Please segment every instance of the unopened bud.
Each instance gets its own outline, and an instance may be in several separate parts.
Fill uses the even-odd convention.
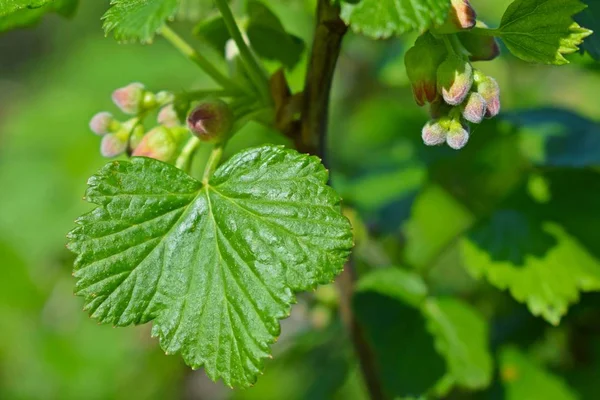
[[[165,162],[172,160],[177,152],[178,144],[169,129],[160,126],[153,129],[146,134],[133,152],[132,156],[142,156],[156,159]]]
[[[224,139],[231,131],[233,123],[233,115],[227,103],[219,99],[205,101],[201,103],[188,115],[187,124],[192,133],[201,140],[207,142],[218,142]]]
[[[484,74],[480,71],[476,71],[474,75],[474,80],[477,88],[477,92],[480,93],[486,102],[486,111],[485,118],[491,118],[498,115],[501,106],[500,103],[500,87],[495,79]]]
[[[482,95],[476,92],[471,92],[468,96],[466,100],[462,105],[462,115],[464,119],[470,122],[477,124],[481,123],[486,113],[487,109],[487,104],[485,100]]]
[[[465,125],[458,119],[452,119],[448,125],[448,128],[446,140],[447,144],[452,148],[456,150],[462,149],[467,143],[469,139],[469,127]]]
[[[159,112],[157,118],[157,122],[161,125],[168,127],[174,127],[179,125],[179,120],[176,112],[172,104],[171,104],[162,108]]]
[[[120,131],[116,133],[111,133],[103,136],[101,143],[101,153],[103,157],[109,158],[113,158],[118,156],[124,153],[127,149],[128,141],[128,137],[123,135]]]
[[[422,138],[424,143],[429,146],[433,146],[443,144],[446,140],[447,130],[444,124],[442,119],[430,121],[426,123],[422,130]]]
[[[448,34],[459,32],[459,31],[473,28],[476,23],[476,13],[468,0],[451,0],[451,6],[446,20],[443,25],[434,28],[435,33]]]
[[[129,146],[131,150],[133,150],[138,147],[142,140],[145,134],[144,128],[141,124],[137,124],[133,129],[131,132],[129,139]]]
[[[127,114],[134,115],[138,114],[141,110],[144,102],[145,93],[144,85],[140,83],[132,83],[124,87],[115,90],[112,95],[112,99],[115,104],[123,112]]]
[[[425,33],[417,39],[414,46],[408,50],[405,56],[405,65],[408,77],[411,82],[413,92],[416,103],[421,107],[427,102],[433,102],[437,96],[436,83],[437,69],[444,59],[447,53],[445,47],[442,42],[436,39],[430,33]]]
[[[161,91],[155,94],[155,100],[158,105],[165,105],[165,104],[173,102],[175,97],[173,93],[166,91]]]
[[[470,32],[462,32],[458,34],[460,41],[465,49],[469,52],[470,56],[469,57],[471,61],[489,61],[494,59],[500,55],[500,48],[496,39],[492,36],[477,35]],[[476,27],[487,28],[486,24],[480,21],[477,21]]]
[[[455,55],[449,55],[443,63],[439,67],[437,71],[437,86],[438,90],[442,95],[446,103],[456,106],[462,103],[468,94],[473,84],[473,71],[470,63]]]
[[[115,131],[119,128],[120,122],[116,121],[111,113],[107,112],[100,112],[93,116],[89,124],[91,131],[98,135],[104,135]]]

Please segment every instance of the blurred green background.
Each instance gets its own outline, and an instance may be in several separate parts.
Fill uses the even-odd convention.
[[[99,110],[115,111],[109,98],[113,89],[138,80],[154,91],[208,87],[211,83],[197,68],[161,39],[150,45],[121,45],[103,35],[100,18],[109,1],[83,1],[72,20],[49,14],[33,29],[14,31],[0,35],[0,346],[0,399],[366,399],[348,339],[337,318],[335,289],[328,287],[301,297],[290,319],[283,322],[283,335],[260,381],[253,389],[233,391],[207,379],[202,371],[190,371],[177,356],[164,356],[148,326],[120,329],[98,325],[81,310],[83,301],[73,296],[72,256],[65,248],[65,234],[72,228],[75,217],[90,209],[82,200],[87,178],[103,165],[98,138],[89,132],[88,121]],[[586,293],[557,327],[532,314],[506,292],[474,278],[480,266],[465,265],[455,240],[512,196],[504,189],[524,184],[529,193],[542,199],[549,186],[546,171],[529,165],[546,165],[568,195],[561,204],[562,223],[580,233],[579,241],[595,258],[600,252],[600,242],[595,232],[600,221],[599,172],[600,158],[600,69],[589,55],[572,55],[569,67],[529,66],[504,52],[502,58],[477,66],[500,82],[504,116],[477,128],[465,152],[427,148],[421,143],[420,130],[428,114],[414,104],[403,66],[403,53],[417,36],[408,34],[400,40],[373,42],[351,34],[346,41],[335,83],[329,145],[332,182],[374,237],[357,248],[357,267],[362,270],[391,265],[410,267],[424,277],[431,293],[455,296],[471,303],[489,324],[489,343],[496,362],[495,382],[486,390],[472,393],[455,389],[447,398],[520,399],[596,399],[600,388],[600,296]],[[489,252],[519,264],[521,255],[503,253],[502,242],[509,235],[523,254],[546,252],[535,226],[502,215],[508,225],[498,245],[488,245]],[[289,31],[310,42],[313,1],[270,1]],[[286,142],[271,132],[254,124],[241,132],[228,151],[267,141]],[[490,25],[495,26],[510,0],[472,0],[473,5]],[[408,363],[418,372],[418,364],[429,365],[425,354],[403,360],[403,348],[393,351],[399,364]],[[303,66],[287,72],[293,89],[302,88]],[[555,261],[542,259],[542,269],[554,262],[576,262],[572,252]],[[528,378],[525,391],[511,384],[513,375]],[[486,236],[474,230],[472,241],[486,247]],[[389,380],[401,380],[403,366]],[[566,294],[569,304],[577,301],[576,295]],[[382,322],[391,315],[380,310]],[[545,240],[562,240],[564,233]],[[551,309],[546,319],[558,318]],[[530,218],[541,206],[524,215]],[[401,331],[393,339],[402,343]]]

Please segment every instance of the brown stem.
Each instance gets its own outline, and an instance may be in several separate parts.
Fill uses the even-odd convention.
[[[303,94],[302,115],[300,130],[301,146],[300,150],[317,155],[323,159],[326,165],[326,145],[330,96],[333,79],[337,62],[341,49],[343,37],[347,31],[347,25],[341,20],[339,6],[333,5],[331,0],[318,0],[317,11],[317,21]],[[355,318],[352,308],[352,301],[354,285],[356,278],[354,268],[350,260],[337,281],[341,296],[340,313],[345,325],[349,332],[361,369],[368,390],[372,400],[384,400],[385,398],[372,350]]]

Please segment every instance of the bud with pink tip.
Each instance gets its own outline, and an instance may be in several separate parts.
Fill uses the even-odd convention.
[[[170,130],[162,126],[160,126],[153,129],[146,134],[133,152],[132,156],[142,156],[156,159],[164,162],[168,162],[172,160],[177,152],[178,144],[176,139]]]
[[[227,137],[231,131],[234,117],[227,103],[219,99],[214,99],[202,102],[188,115],[187,122],[188,127],[192,133],[202,141],[214,143],[221,141]]]
[[[161,109],[158,114],[157,118],[157,122],[162,125],[168,127],[174,127],[179,125],[179,120],[176,112],[172,104],[169,104]]]
[[[128,135],[124,135],[122,131],[118,131],[120,132],[107,134],[102,137],[101,146],[101,153],[103,157],[109,158],[113,158],[123,154],[126,152],[128,145]]]
[[[486,75],[480,71],[475,71],[474,79],[478,94],[479,92],[486,102],[486,111],[485,118],[491,118],[497,115],[500,111],[500,89],[497,81],[493,78]]]
[[[433,146],[443,144],[446,140],[447,130],[444,123],[445,118],[437,120],[433,120],[426,123],[422,130],[422,138],[424,143],[429,146]]]
[[[143,106],[146,93],[143,83],[132,83],[124,87],[115,90],[112,95],[112,99],[115,104],[123,112],[130,115],[135,115],[139,113]]]
[[[476,13],[468,0],[451,0],[451,6],[446,20],[443,25],[434,28],[435,33],[444,34],[452,34],[464,30],[473,28],[476,24]]]
[[[469,53],[469,59],[472,61],[491,61],[500,55],[500,48],[497,40],[492,36],[479,35],[468,32],[460,32],[458,36],[462,45]],[[487,28],[486,24],[478,20],[476,26],[482,28]]]
[[[469,62],[466,61],[454,54],[448,56],[444,62],[438,67],[437,74],[437,84],[438,92],[442,94],[445,102],[454,106],[461,104],[465,99],[471,89],[473,82],[473,69]]]
[[[469,127],[465,125],[458,119],[452,119],[449,123],[447,132],[446,141],[448,145],[452,148],[456,150],[462,149],[467,143],[469,139]]]
[[[487,104],[485,100],[481,94],[476,92],[471,92],[468,96],[465,102],[461,105],[462,113],[463,118],[468,121],[477,124],[481,123],[486,113],[487,109]]]
[[[89,125],[91,131],[98,135],[102,136],[115,131],[119,129],[120,123],[116,121],[111,113],[107,112],[100,112],[95,115],[91,118]]]
[[[437,79],[437,69],[444,59],[447,53],[445,47],[441,41],[435,38],[430,33],[426,33],[418,38],[413,47],[406,52],[405,59],[405,65],[408,77],[411,83],[414,96],[416,102],[419,106],[423,106],[427,102],[433,102],[437,97],[436,83]]]

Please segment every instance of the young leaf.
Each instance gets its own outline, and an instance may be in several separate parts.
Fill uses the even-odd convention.
[[[546,231],[553,236],[559,242],[556,246],[548,251],[542,258],[537,258],[530,255],[525,256],[524,266],[518,266],[506,261],[500,262],[494,261],[486,251],[479,249],[469,238],[463,238],[461,244],[465,266],[476,277],[486,277],[491,284],[501,289],[508,289],[515,299],[526,304],[534,315],[540,315],[552,324],[557,325],[571,303],[578,301],[580,291],[593,291],[600,290],[600,263],[575,239],[568,234],[559,226],[555,224],[546,224]]]
[[[41,7],[54,1],[55,0],[0,0],[0,16],[6,15],[22,9],[33,9]]]
[[[514,347],[508,347],[501,350],[500,355],[500,373],[504,388],[507,400],[539,399],[549,400],[575,400],[579,398],[566,383],[558,377],[548,372]]]
[[[423,31],[432,26],[444,23],[450,6],[450,0],[362,0],[356,4],[342,3],[342,18],[356,31],[373,38],[385,38],[414,30]]]
[[[221,378],[230,386],[250,386],[264,367],[262,359],[269,355],[269,346],[280,333],[279,320],[288,316],[295,292],[312,288],[321,283],[329,283],[340,272],[352,246],[352,234],[348,220],[341,214],[338,197],[326,183],[329,175],[318,159],[276,146],[268,145],[239,152],[217,170],[207,185],[203,185],[173,166],[148,158],[133,158],[131,162],[112,162],[90,179],[86,198],[99,207],[79,219],[77,228],[70,233],[69,247],[78,255],[75,263],[76,293],[85,298],[85,309],[100,322],[121,326],[154,321],[152,333],[160,338],[161,345],[167,354],[181,353],[185,361],[194,368],[204,365],[207,374],[214,380]]]
[[[107,34],[113,32],[115,39],[125,42],[134,41],[139,41],[144,43],[151,42],[156,32],[166,21],[174,16],[178,8],[179,0],[111,0],[111,8],[103,15],[104,25],[104,29]]]
[[[529,62],[560,65],[569,63],[564,55],[576,52],[584,39],[593,32],[582,27],[573,20],[572,16],[583,10],[586,6],[578,0],[515,0],[507,9],[503,16],[498,32],[508,48],[513,54],[522,59]]]
[[[425,303],[423,310],[428,320],[428,329],[435,337],[437,350],[444,355],[447,361],[450,375],[458,385],[471,389],[481,389],[489,386],[492,376],[492,358],[489,352],[487,323],[480,314],[467,303],[456,299],[448,298],[430,299]]]

